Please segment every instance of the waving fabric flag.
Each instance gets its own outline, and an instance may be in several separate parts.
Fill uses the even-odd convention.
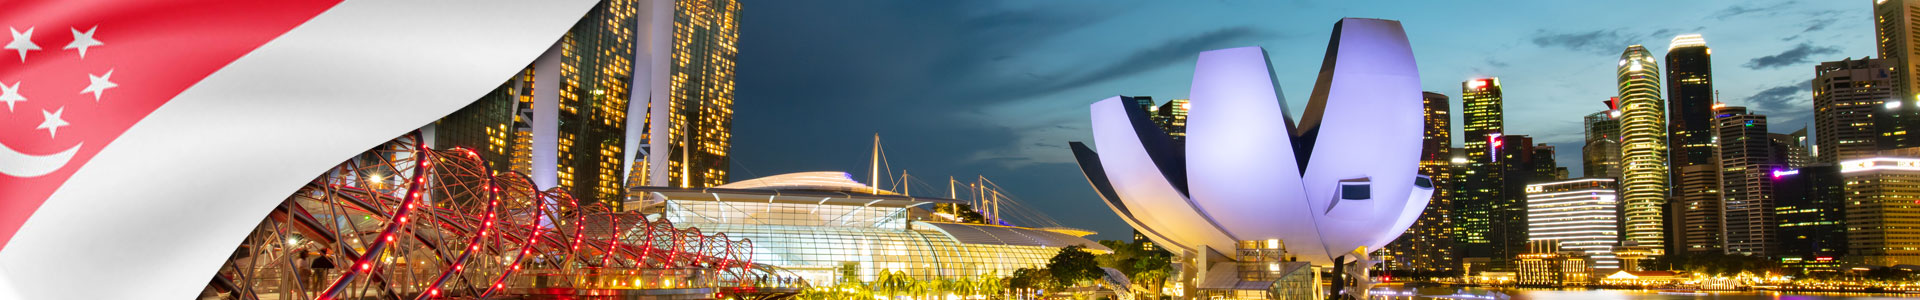
[[[0,44],[0,152],[0,299],[191,299],[239,241],[277,203],[321,171],[360,151],[445,115],[473,101],[534,60],[594,5],[594,1],[462,1],[458,2],[299,0],[253,1],[58,0],[0,2],[0,26],[8,30]]]

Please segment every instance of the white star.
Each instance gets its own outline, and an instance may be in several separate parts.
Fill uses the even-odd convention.
[[[5,102],[10,112],[12,112],[16,102],[22,101],[26,101],[28,100],[18,93],[18,89],[21,82],[17,81],[10,86],[4,84],[0,84],[0,102]]]
[[[94,39],[93,35],[98,26],[94,26],[84,33],[75,28],[71,28],[74,40],[64,47],[64,49],[78,49],[78,53],[83,59],[89,47],[96,46],[101,46],[105,44]]]
[[[32,42],[31,38],[34,28],[30,27],[27,31],[23,33],[9,26],[13,40],[5,46],[0,48],[16,50],[19,54],[21,61],[23,62],[28,51],[40,50],[41,48]]]
[[[92,74],[88,74],[89,80],[90,81],[89,86],[79,92],[83,94],[93,92],[97,102],[99,100],[102,93],[107,89],[117,87],[116,83],[109,81],[113,71],[111,68],[108,72],[101,76],[95,76]]]
[[[56,111],[48,112],[43,110],[43,122],[35,129],[45,129],[49,130],[50,138],[54,137],[57,133],[57,128],[70,125],[67,122],[61,119],[61,114],[63,113],[64,107],[60,107]]]

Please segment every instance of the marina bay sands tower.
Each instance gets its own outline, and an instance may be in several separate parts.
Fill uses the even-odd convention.
[[[612,0],[598,4],[548,51],[495,90],[422,131],[435,147],[465,147],[481,154],[489,168],[522,172],[542,189],[558,187],[583,200],[617,205],[626,198],[628,186],[708,187],[726,183],[734,87],[733,82],[740,4],[734,0]]]

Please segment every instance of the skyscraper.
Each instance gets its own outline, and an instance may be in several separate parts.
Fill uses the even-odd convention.
[[[1618,110],[1609,109],[1585,116],[1585,143],[1582,149],[1583,177],[1596,178],[1618,178],[1620,174],[1619,164],[1620,160]]]
[[[1128,98],[1143,109],[1151,114],[1156,111],[1155,105],[1155,101],[1149,96],[1130,96]]]
[[[1673,197],[1675,202],[1668,213],[1675,214],[1668,223],[1670,227],[1668,233],[1672,235],[1673,248],[1665,250],[1672,252],[1697,253],[1724,253],[1725,236],[1724,211],[1724,198],[1720,196],[1720,170],[1717,164],[1708,164],[1683,167],[1675,180],[1676,188],[1686,192],[1677,194]]]
[[[1669,151],[1670,176],[1677,176],[1678,168],[1695,165],[1707,164],[1714,159],[1714,144],[1711,135],[1713,117],[1712,108],[1715,101],[1711,69],[1711,52],[1700,34],[1687,34],[1674,37],[1665,58],[1667,70],[1666,82],[1669,117],[1667,140]]]
[[[530,69],[508,83],[507,93],[519,93],[521,97],[513,116],[516,120],[510,136],[515,144],[510,160],[516,170],[524,168],[535,185],[543,188],[561,188],[585,202],[600,202],[618,207],[625,194],[620,177],[625,163],[628,99],[632,84],[635,32],[647,32],[635,21],[640,11],[633,1],[606,1],[598,4],[577,23],[548,51],[535,60]],[[497,93],[488,97],[514,97]],[[496,121],[492,126],[501,131]]]
[[[430,147],[437,149],[463,148],[474,152],[486,169],[518,171],[527,175],[529,142],[519,138],[527,133],[528,124],[521,114],[532,88],[524,83],[530,82],[531,68],[523,68],[520,72],[497,88],[466,106],[420,129],[422,137]],[[454,193],[467,193],[466,187],[451,182],[449,178],[439,178],[438,184],[445,185]]]
[[[1845,161],[1840,164],[1847,197],[1845,208],[1849,262],[1883,266],[1902,264],[1920,264],[1920,218],[1911,217],[1920,214],[1920,205],[1915,205],[1914,199],[1920,199],[1920,169],[1920,147],[1882,151],[1882,156]]]
[[[1862,58],[1820,63],[1816,68],[1816,76],[1812,82],[1812,92],[1814,99],[1816,137],[1815,162],[1833,164],[1842,161],[1873,157],[1875,152],[1882,148],[1878,145],[1880,137],[1879,129],[1874,124],[1876,110],[1883,109],[1886,100],[1896,97],[1894,62],[1887,59]]]
[[[1529,252],[1527,248],[1529,226],[1526,188],[1528,183],[1547,181],[1555,174],[1540,166],[1552,164],[1550,159],[1540,157],[1533,139],[1526,135],[1503,135],[1496,139],[1496,154],[1500,163],[1494,164],[1502,169],[1498,171],[1503,176],[1498,187],[1501,196],[1490,207],[1489,219],[1490,227],[1488,239],[1491,244],[1492,266],[1495,270],[1512,270],[1516,256]]]
[[[1776,222],[1773,209],[1773,172],[1782,170],[1771,150],[1771,140],[1767,131],[1766,116],[1749,112],[1745,107],[1731,106],[1718,106],[1714,111],[1714,134],[1718,143],[1717,151],[1721,169],[1721,195],[1724,199],[1725,253],[1765,257],[1773,256]]]
[[[1913,53],[1920,48],[1920,41],[1913,38],[1914,31],[1920,31],[1920,18],[1913,12],[1920,7],[1920,1],[1908,0],[1875,0],[1873,11],[1877,54],[1882,58],[1889,60],[1890,66],[1895,68],[1896,73],[1892,76],[1899,95],[1913,95],[1913,90],[1920,87],[1920,75],[1915,75],[1920,69],[1913,67],[1920,62],[1914,60]]]
[[[528,67],[503,84],[474,102],[454,112],[426,127],[422,132],[435,148],[444,149],[455,147],[462,147],[476,152],[490,170],[515,170],[514,157],[516,128],[524,126],[524,121],[517,118],[521,104],[531,90],[529,86],[523,86],[523,79],[532,72]]]
[[[1775,183],[1775,214],[1779,226],[1777,232],[1777,253],[1782,256],[1797,261],[1799,265],[1808,266],[1822,262],[1833,263],[1835,258],[1845,254],[1847,250],[1847,238],[1845,222],[1845,195],[1839,168],[1832,165],[1816,165],[1790,170],[1776,171],[1772,176]]]
[[[1456,224],[1460,229],[1456,234],[1460,257],[1494,258],[1492,236],[1494,215],[1502,203],[1505,181],[1505,164],[1498,160],[1497,151],[1502,148],[1501,139],[1503,132],[1503,96],[1498,78],[1477,78],[1462,82],[1463,122],[1463,135],[1466,164],[1461,182],[1462,191],[1456,199],[1458,210]]]
[[[1568,178],[1568,169],[1558,165],[1555,159],[1555,147],[1542,143],[1534,146],[1530,164],[1532,171],[1527,184],[1549,181],[1563,180]]]
[[[1884,108],[1874,115],[1874,125],[1879,132],[1879,149],[1893,149],[1920,146],[1920,105],[1916,105],[1915,98],[1920,96],[1920,72],[1920,58],[1913,57],[1920,51],[1920,39],[1915,39],[1915,34],[1920,34],[1920,0],[1876,0],[1873,8],[1877,54],[1882,58],[1889,60],[1894,86],[1894,96],[1888,98]],[[1911,136],[1908,131],[1916,131]]]
[[[1663,225],[1663,206],[1668,195],[1668,166],[1666,159],[1665,109],[1659,95],[1660,85],[1659,67],[1651,54],[1641,45],[1632,45],[1624,51],[1618,65],[1619,108],[1622,112],[1620,124],[1622,136],[1622,178],[1621,185],[1625,219],[1625,240],[1637,242],[1641,246],[1663,249],[1665,244],[1665,233]]]
[[[1612,254],[1612,249],[1619,244],[1617,210],[1617,197],[1615,180],[1610,178],[1580,178],[1571,180],[1551,181],[1527,185],[1527,221],[1529,225],[1528,237],[1530,241],[1558,240],[1563,250],[1582,252],[1596,261],[1599,269],[1619,269],[1619,262]]]
[[[671,23],[671,35],[651,37],[646,43],[651,51],[668,53],[665,58],[659,58],[646,64],[655,87],[648,107],[646,127],[641,133],[645,141],[648,158],[632,167],[628,181],[639,182],[635,177],[644,174],[644,186],[709,187],[726,183],[728,179],[730,139],[735,89],[734,76],[738,41],[740,4],[735,0],[652,0],[656,9],[670,6],[671,17],[657,15],[651,19],[656,24]]]
[[[1476,232],[1470,232],[1466,224],[1479,224],[1485,222],[1484,215],[1468,217],[1465,212],[1470,206],[1470,199],[1468,195],[1472,194],[1468,180],[1472,172],[1471,161],[1467,156],[1467,151],[1460,147],[1449,148],[1448,153],[1450,157],[1449,164],[1453,179],[1447,188],[1451,191],[1452,214],[1448,215],[1452,228],[1452,233],[1453,258],[1458,259],[1468,257],[1486,257],[1484,253],[1475,256],[1469,253],[1469,241],[1477,241],[1484,243],[1485,238],[1484,231]]]
[[[600,4],[600,13],[590,15],[575,25],[575,30],[562,37],[562,57],[557,80],[548,81],[536,80],[536,94],[543,87],[557,88],[559,104],[558,162],[561,185],[581,200],[606,202],[615,206],[626,197],[623,178],[626,129],[631,86],[635,17],[640,13],[632,1],[608,1]]]
[[[1185,132],[1188,107],[1188,99],[1172,99],[1152,111],[1152,118],[1159,127],[1171,137],[1174,141],[1183,141],[1186,135]]]
[[[1807,128],[1804,127],[1790,134],[1768,134],[1771,139],[1775,164],[1791,170],[1808,166],[1813,163],[1812,158],[1807,146]]]
[[[1451,127],[1448,97],[1440,93],[1426,92],[1423,95],[1425,131],[1419,173],[1432,179],[1435,184],[1434,193],[1429,203],[1414,224],[1393,242],[1385,247],[1399,262],[1415,270],[1451,270],[1458,266],[1453,259],[1453,225],[1449,218],[1451,213],[1454,181],[1451,150]]]

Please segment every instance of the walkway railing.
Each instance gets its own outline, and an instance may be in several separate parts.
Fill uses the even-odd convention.
[[[752,241],[728,239],[724,233],[705,234],[696,228],[678,228],[666,219],[619,211],[600,203],[582,203],[560,189],[540,190],[524,174],[490,169],[477,153],[466,149],[435,150],[424,146],[417,132],[376,147],[324,173],[268,214],[214,277],[204,295],[230,299],[319,299],[485,297],[546,287],[599,289],[624,286],[630,289],[734,288],[804,284],[784,273],[752,262]]]

